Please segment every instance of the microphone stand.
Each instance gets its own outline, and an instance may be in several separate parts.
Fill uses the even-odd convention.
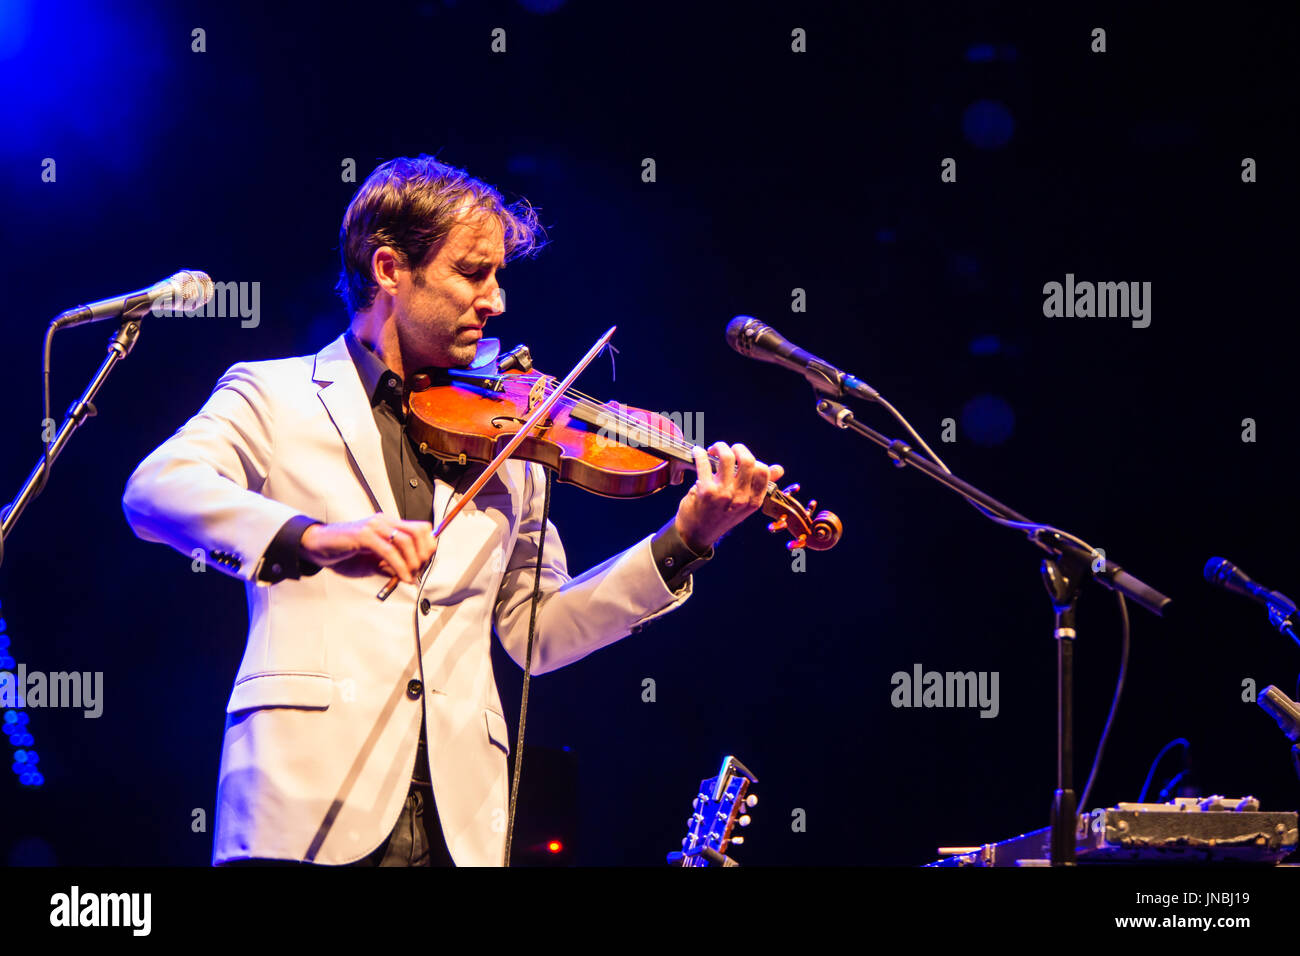
[[[1055,616],[1053,635],[1057,649],[1057,782],[1051,813],[1050,859],[1053,866],[1076,865],[1077,810],[1073,776],[1073,665],[1077,600],[1084,581],[1090,577],[1098,583],[1129,598],[1157,616],[1162,616],[1171,599],[1126,572],[1098,552],[1091,552],[1047,529],[1036,530],[1028,535],[1032,543],[1050,555],[1041,562],[1041,573],[1052,603]],[[820,398],[815,409],[822,418],[840,428],[853,431],[883,448],[897,467],[913,466],[938,482],[981,505],[998,516],[1021,523],[1034,523],[1003,503],[948,472],[898,439],[891,439],[857,421],[852,411],[837,401]]]
[[[98,414],[92,401],[117,363],[132,351],[142,326],[138,317],[124,320],[109,341],[108,352],[93,378],[81,395],[69,408],[62,424],[49,448],[48,459],[43,455],[15,498],[0,513],[0,565],[4,557],[4,543],[27,505],[39,494],[48,478],[48,471],[75,431],[87,418]]]
[[[1274,628],[1300,645],[1300,635],[1297,635],[1296,627],[1300,616],[1300,612],[1293,608],[1289,611],[1270,602],[1268,606],[1268,613],[1270,622]]]

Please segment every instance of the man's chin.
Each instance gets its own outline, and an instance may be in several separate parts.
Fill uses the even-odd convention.
[[[469,367],[477,356],[478,346],[477,342],[469,344],[455,345],[448,348],[447,356],[450,361],[448,367],[459,368]]]

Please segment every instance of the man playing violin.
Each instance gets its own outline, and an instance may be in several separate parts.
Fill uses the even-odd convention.
[[[189,553],[202,548],[214,565],[245,582],[251,620],[247,646],[228,704],[218,789],[213,862],[356,865],[501,865],[505,846],[509,737],[490,663],[491,630],[522,667],[527,651],[546,479],[541,465],[508,460],[435,540],[433,526],[484,468],[438,460],[415,445],[406,432],[409,391],[458,369],[492,362],[483,327],[504,309],[498,279],[507,261],[539,250],[544,241],[535,210],[524,201],[508,206],[494,188],[428,156],[387,161],[366,178],[347,209],[340,233],[342,272],[338,287],[351,315],[350,329],[316,355],[233,365],[202,409],[142,463],[127,482],[123,508],[136,535]],[[690,597],[693,571],[713,556],[713,543],[759,508],[782,468],[759,463],[744,446],[719,444],[694,451],[697,479],[664,528],[582,575],[570,577],[558,533],[546,524],[532,671],[553,671],[637,630]],[[390,573],[402,582],[387,601],[376,601],[376,590]]]

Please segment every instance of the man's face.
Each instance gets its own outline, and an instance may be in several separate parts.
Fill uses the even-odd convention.
[[[457,221],[422,267],[407,274],[395,298],[395,317],[403,354],[410,369],[426,365],[452,368],[469,366],[475,355],[487,318],[501,313],[497,273],[504,268],[503,228],[497,218],[489,214],[476,213]]]

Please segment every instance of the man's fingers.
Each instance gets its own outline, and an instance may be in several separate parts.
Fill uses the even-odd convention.
[[[697,477],[697,484],[702,488],[711,488],[715,481],[712,466],[707,453],[703,448],[697,445],[692,450],[695,462]]]
[[[436,550],[436,539],[433,533],[433,526],[429,521],[407,520],[402,520],[394,523],[409,535],[415,546],[418,559],[418,566],[423,567],[432,557]]]
[[[422,563],[415,538],[407,529],[399,527],[394,529],[389,535],[389,539],[399,550],[407,561],[408,565],[413,571],[418,570]]]
[[[736,459],[731,447],[719,441],[709,449],[718,457],[717,485],[724,494],[729,495],[735,485],[735,477]]]
[[[373,529],[367,529],[363,534],[363,541],[374,554],[388,561],[389,565],[400,578],[407,583],[411,583],[413,579],[406,558],[393,543],[389,541],[381,534]]]
[[[761,505],[766,493],[771,477],[771,468],[756,462],[751,474],[749,488],[752,502]]]
[[[732,497],[734,502],[743,506],[749,506],[752,494],[751,486],[754,476],[754,471],[757,463],[754,456],[745,445],[737,443],[732,449],[737,463],[737,472]]]

